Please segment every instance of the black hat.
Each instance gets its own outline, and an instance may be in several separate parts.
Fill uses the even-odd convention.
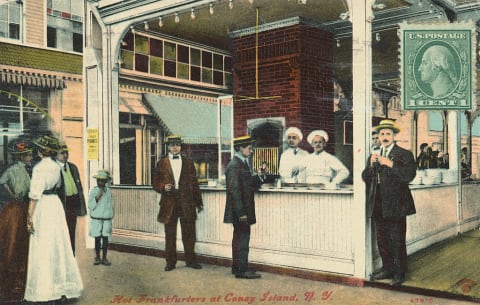
[[[251,136],[246,135],[245,136],[241,136],[234,139],[234,146],[246,146],[254,143],[257,142],[250,137]]]
[[[9,145],[8,150],[11,154],[18,155],[20,155],[33,152],[32,151],[30,144],[23,140],[17,140],[15,141]]]
[[[65,144],[67,143],[60,142],[58,145],[58,149],[57,149],[59,153],[66,152],[70,151],[69,150],[67,145]]]
[[[166,144],[177,143],[183,143],[183,142],[180,136],[178,135],[171,135],[167,137],[165,141]]]

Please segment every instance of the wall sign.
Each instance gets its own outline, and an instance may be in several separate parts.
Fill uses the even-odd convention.
[[[98,160],[99,150],[99,143],[98,138],[99,140],[98,128],[88,128],[87,131],[87,156],[88,160]]]

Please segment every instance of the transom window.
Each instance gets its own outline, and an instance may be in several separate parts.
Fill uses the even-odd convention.
[[[138,72],[142,72],[167,78],[175,78],[181,81],[190,81],[217,86],[230,88],[232,80],[231,65],[231,56],[204,47],[200,47],[179,43],[172,40],[150,36],[144,33],[138,33],[132,34],[130,31],[124,38],[121,45],[121,68]]]

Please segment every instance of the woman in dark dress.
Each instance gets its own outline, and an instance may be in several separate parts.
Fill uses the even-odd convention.
[[[4,189],[8,197],[5,205],[0,214],[0,276],[2,283],[0,287],[0,302],[18,302],[23,299],[25,287],[29,241],[29,234],[27,230],[28,200],[28,195],[30,183],[30,177],[26,167],[32,160],[32,150],[28,144],[22,140],[17,140],[10,145],[9,151],[15,162],[6,169],[0,178],[0,187]]]

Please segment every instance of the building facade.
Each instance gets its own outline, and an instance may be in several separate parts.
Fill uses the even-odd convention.
[[[24,1],[4,1],[0,3],[0,119],[2,126],[2,136],[0,140],[0,166],[6,166],[9,161],[7,145],[10,140],[21,135],[34,135],[50,132],[68,144],[72,161],[79,165],[83,176],[84,134],[84,90],[82,66],[83,38],[83,1],[61,0],[36,1],[26,0]]]

